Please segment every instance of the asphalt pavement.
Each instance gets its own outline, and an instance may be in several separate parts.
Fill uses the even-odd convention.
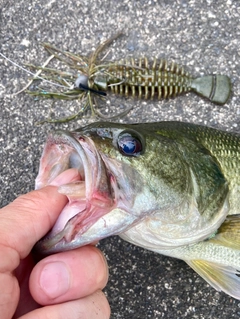
[[[215,105],[204,99],[191,93],[172,99],[158,101],[136,102],[134,109],[120,121],[125,122],[134,122],[172,120],[183,121],[205,125],[229,131],[240,132],[240,23],[240,2],[236,0],[177,0],[149,1],[68,0],[38,0],[26,1],[0,0],[0,51],[9,58],[22,66],[26,63],[41,64],[47,59],[48,55],[41,46],[41,42],[49,42],[60,48],[76,53],[89,54],[101,42],[120,31],[124,33],[109,49],[108,58],[116,60],[127,57],[154,56],[168,59],[185,66],[188,71],[195,75],[218,73],[227,74],[231,79],[233,86],[233,92],[228,103],[223,106]],[[135,319],[156,318],[179,319],[186,318],[203,319],[240,318],[240,302],[212,288],[182,261],[152,253],[125,242],[116,236],[102,241],[100,245],[106,256],[110,267],[110,280],[105,290],[111,306],[113,319]],[[55,116],[72,112],[80,105],[70,102],[54,102],[41,99],[35,99],[25,93],[15,95],[32,77],[0,56],[0,114],[1,118],[0,139],[0,190],[0,205],[4,206],[20,194],[34,189],[34,180],[37,174],[40,156],[48,132],[56,128],[73,129],[92,121],[88,114],[73,123],[35,125],[36,122],[48,116],[51,109]]]

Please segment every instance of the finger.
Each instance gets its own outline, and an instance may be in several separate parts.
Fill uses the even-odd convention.
[[[20,294],[20,292],[18,284],[17,279],[13,277],[10,273],[7,274],[3,273],[5,274],[0,273],[0,310],[1,318],[6,319],[4,318],[8,319],[12,318],[13,315],[17,306],[17,304]]]
[[[1,221],[0,226],[0,246],[2,245],[10,248],[16,251],[19,255],[21,259],[25,258],[29,253],[36,242],[45,235],[48,230],[52,227],[60,212],[66,204],[67,200],[66,196],[58,193],[57,187],[52,186],[48,186],[42,189],[28,193],[28,194],[19,196],[15,201],[0,210],[0,217]],[[72,169],[62,173],[64,178],[59,180],[63,183],[70,182],[77,178],[78,173],[76,169]]]
[[[93,294],[87,297],[77,300],[67,302],[55,305],[48,306],[34,310],[18,319],[44,319],[48,318],[55,319],[81,319],[85,318],[98,319],[110,319],[110,308],[107,300],[105,296],[101,291],[98,291]]]
[[[72,251],[64,252],[49,256],[44,259],[37,264],[31,273],[29,285],[31,294],[33,297],[39,304],[44,305],[53,304],[70,300],[81,298],[91,294],[95,291],[104,288],[108,279],[108,269],[107,264],[103,255],[96,247],[91,246],[87,246]]]

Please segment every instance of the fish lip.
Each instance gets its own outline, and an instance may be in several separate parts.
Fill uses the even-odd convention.
[[[51,133],[50,134],[47,140],[46,146],[46,150],[56,145],[60,145],[66,146],[66,148],[70,147],[69,152],[75,151],[80,159],[79,163],[84,172],[83,182],[85,182],[86,196],[86,211],[93,201],[100,201],[105,199],[108,201],[107,205],[112,208],[114,204],[114,197],[115,195],[113,190],[110,186],[110,180],[104,162],[91,139],[80,132],[70,132],[62,130],[58,130]],[[46,255],[57,252],[57,250],[68,250],[73,248],[71,243],[76,241],[74,237],[79,234],[76,231],[70,240],[65,238],[65,229],[68,227],[68,233],[72,226],[68,226],[68,222],[72,222],[77,219],[77,215],[83,213],[81,211],[71,218],[67,222],[60,231],[54,231],[55,224],[52,230],[42,239],[35,245],[35,250],[42,255]],[[98,198],[95,196],[98,190],[101,186],[99,182],[103,177],[106,182],[107,178],[109,188],[106,192],[106,198],[102,197]],[[36,184],[36,188],[40,188],[47,185],[41,185],[40,178],[41,170],[40,168]],[[88,226],[83,218],[84,229],[83,234],[92,225]],[[101,174],[105,174],[105,177],[100,176]],[[51,183],[50,179],[47,184]],[[109,209],[106,210],[108,213]],[[42,157],[44,157],[44,152]],[[59,216],[61,216],[61,212]]]

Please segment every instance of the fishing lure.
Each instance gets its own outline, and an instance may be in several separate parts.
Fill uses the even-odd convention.
[[[216,104],[225,104],[229,97],[231,92],[231,82],[228,76],[224,75],[210,75],[194,78],[182,67],[173,62],[168,62],[162,59],[156,59],[150,60],[145,57],[137,59],[132,58],[119,61],[102,61],[98,59],[100,52],[121,34],[118,34],[99,45],[96,49],[89,57],[77,55],[70,52],[61,50],[50,44],[46,43],[43,44],[44,48],[53,56],[67,65],[76,72],[65,72],[55,69],[30,65],[28,66],[42,71],[42,77],[49,81],[57,83],[61,85],[61,91],[48,91],[41,89],[34,91],[27,91],[30,95],[69,100],[78,99],[81,103],[81,108],[78,113],[63,119],[47,119],[42,122],[66,122],[76,118],[90,106],[92,114],[106,119],[106,116],[99,111],[98,107],[99,101],[104,102],[107,95],[114,94],[120,96],[144,99],[162,99],[171,98],[183,93],[192,91]],[[113,117],[116,117],[127,114],[131,108]]]

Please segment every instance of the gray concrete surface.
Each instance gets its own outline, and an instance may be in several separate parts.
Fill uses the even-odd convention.
[[[52,43],[59,47],[78,53],[89,53],[102,41],[121,30],[125,31],[125,36],[118,40],[111,48],[109,57],[117,59],[129,56],[152,56],[165,57],[186,66],[194,74],[215,73],[220,72],[230,76],[233,84],[233,94],[230,101],[224,106],[216,106],[193,94],[188,94],[177,99],[157,102],[137,102],[132,112],[121,120],[126,122],[143,121],[176,120],[197,123],[232,131],[240,132],[240,67],[239,63],[240,55],[240,2],[232,0],[177,0],[149,1],[68,0],[38,0],[26,1],[0,0],[0,51],[19,64],[28,63],[42,64],[48,55],[39,44],[44,41]],[[183,262],[148,252],[124,242],[117,237],[102,240],[101,247],[108,259],[110,268],[110,279],[105,291],[111,305],[113,319],[162,318],[174,319],[187,318],[207,319],[240,318],[240,302],[214,290]],[[0,173],[0,202],[2,207],[21,194],[33,189],[41,152],[47,133],[56,127],[73,129],[85,124],[90,120],[86,117],[71,124],[34,126],[35,122],[48,115],[52,102],[44,100],[35,100],[26,94],[12,95],[27,83],[29,76],[0,57],[0,114],[1,118],[0,141],[0,156],[1,160]],[[58,109],[64,107],[66,112],[75,108],[77,104],[56,102],[54,106],[57,114]]]

